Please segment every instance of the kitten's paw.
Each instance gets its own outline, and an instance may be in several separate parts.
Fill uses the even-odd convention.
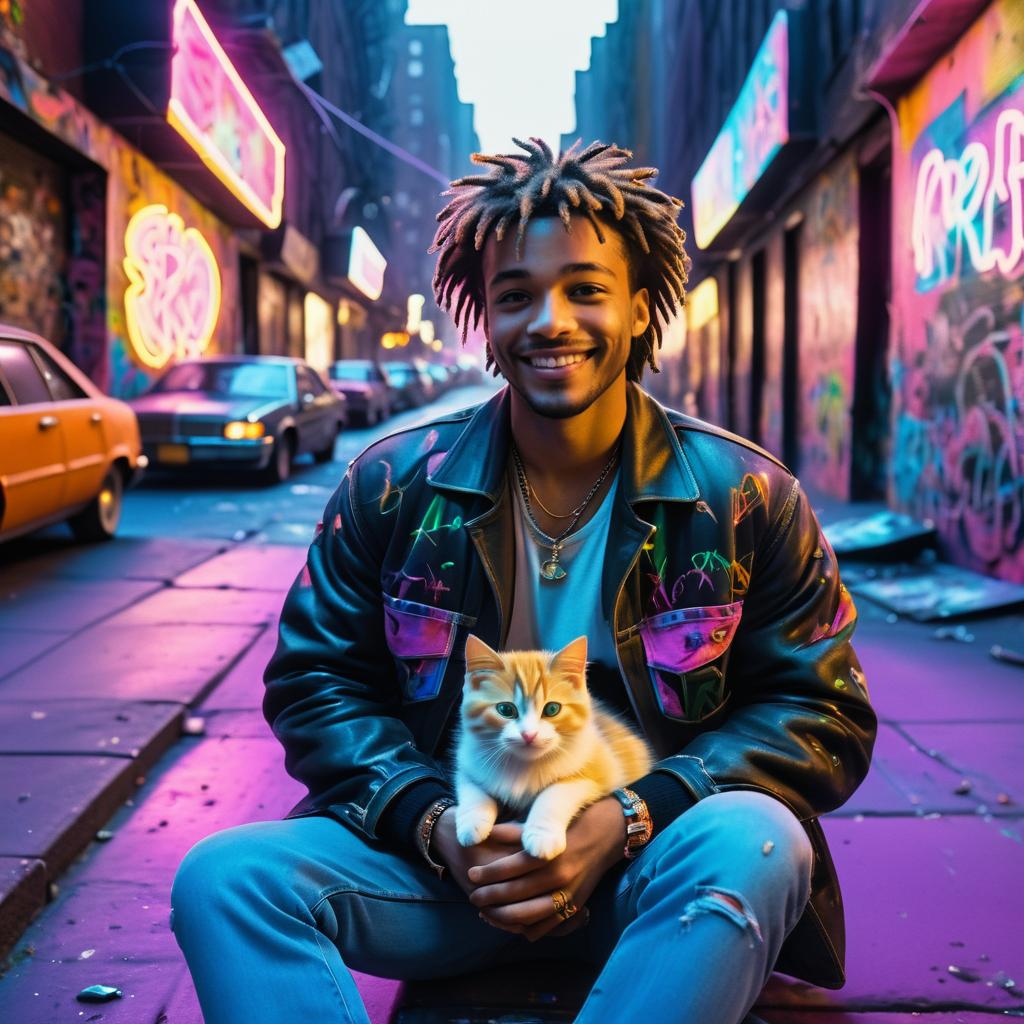
[[[543,825],[534,825],[527,823],[522,832],[522,843],[524,850],[532,856],[539,859],[550,860],[561,854],[566,848],[566,831],[555,826]]]
[[[456,809],[456,833],[458,841],[463,847],[473,846],[481,842],[489,836],[493,828],[494,820],[493,816],[476,810],[468,810],[463,812]]]

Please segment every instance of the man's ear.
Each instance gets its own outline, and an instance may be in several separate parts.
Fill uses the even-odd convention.
[[[585,672],[587,652],[587,638],[585,634],[572,641],[555,654],[551,660],[550,667],[553,672],[562,672],[573,679],[574,684],[581,687],[585,685]]]
[[[632,337],[639,337],[647,330],[651,323],[649,291],[645,288],[641,288],[632,295]]]
[[[479,687],[481,680],[480,676],[473,674],[488,670],[501,670],[505,668],[504,663],[499,654],[473,634],[469,634],[466,641],[465,652],[466,669],[471,687],[475,689]]]

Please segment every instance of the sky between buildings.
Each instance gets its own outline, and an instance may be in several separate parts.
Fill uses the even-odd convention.
[[[512,137],[541,136],[557,151],[561,135],[575,129],[574,85],[576,71],[588,68],[592,36],[604,34],[607,25],[618,19],[618,0],[474,0],[409,0],[406,24],[445,24],[448,28],[460,99],[474,105],[474,122],[483,152],[515,152]]]

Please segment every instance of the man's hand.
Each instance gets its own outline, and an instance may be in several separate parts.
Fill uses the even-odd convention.
[[[621,806],[614,797],[607,797],[586,808],[568,829],[566,850],[551,861],[540,860],[520,849],[498,858],[488,856],[467,869],[471,903],[483,909],[484,920],[497,927],[521,934],[532,942],[557,929],[559,935],[568,934],[585,921],[582,909],[604,874],[622,858],[626,839],[626,825]],[[552,893],[560,889],[567,893],[580,912],[564,923],[554,910]]]
[[[433,856],[448,868],[457,884],[470,896],[477,886],[468,879],[468,872],[473,868],[506,858],[521,847],[522,826],[517,823],[503,823],[495,825],[487,839],[468,848],[460,845],[456,836],[455,807],[450,807],[443,812],[435,824],[431,837],[430,849]]]

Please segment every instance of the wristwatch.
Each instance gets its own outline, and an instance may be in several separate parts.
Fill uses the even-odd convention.
[[[612,795],[616,797],[622,806],[627,825],[626,832],[626,844],[623,852],[626,859],[634,859],[637,854],[650,840],[653,834],[653,824],[645,801],[631,789],[624,787],[613,791]]]

